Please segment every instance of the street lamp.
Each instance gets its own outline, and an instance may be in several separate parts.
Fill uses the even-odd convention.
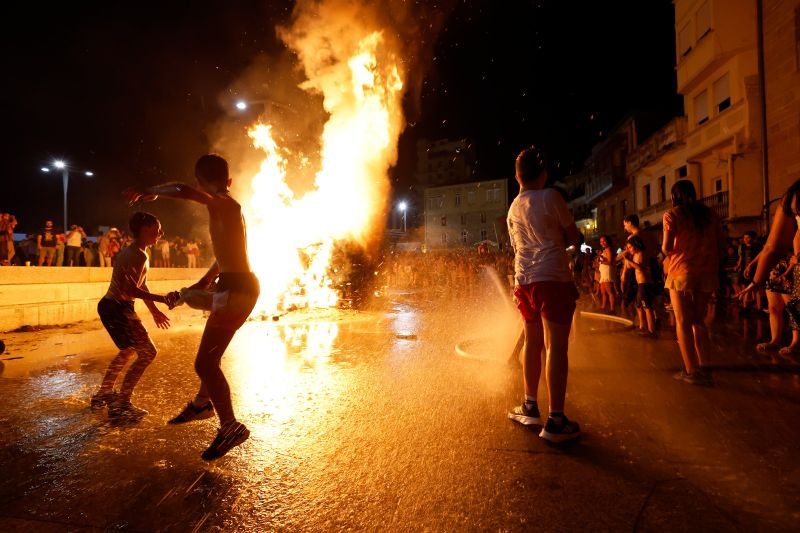
[[[402,213],[403,219],[403,230],[405,234],[407,230],[406,217],[407,209],[407,205],[404,201],[399,203],[398,207],[399,209]]]
[[[64,160],[55,160],[52,165],[57,170],[62,170],[63,194],[63,228],[66,233],[68,228],[67,223],[68,218],[67,215],[67,199],[70,167]],[[87,170],[81,170],[85,176],[90,177],[94,176],[94,172]],[[48,167],[41,167],[40,170],[44,173],[49,173],[51,169]],[[72,168],[72,170],[77,170],[79,169]]]
[[[280,109],[294,113],[297,111],[292,106],[270,99],[263,99],[246,101],[246,100],[241,99],[234,102],[234,107],[239,111],[246,111],[250,106],[258,104],[263,106],[266,113],[268,106],[273,106]]]

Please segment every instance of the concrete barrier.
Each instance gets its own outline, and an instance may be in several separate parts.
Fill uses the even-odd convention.
[[[96,305],[106,292],[111,278],[112,269],[97,267],[0,267],[0,331],[9,331],[26,325],[31,326],[62,325],[97,318]],[[207,269],[163,268],[153,268],[148,271],[147,284],[152,292],[161,294],[193,284],[205,273]],[[145,310],[144,304],[137,299],[137,311]]]

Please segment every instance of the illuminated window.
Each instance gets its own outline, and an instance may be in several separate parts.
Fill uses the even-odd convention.
[[[460,193],[456,193],[455,196],[455,206],[457,207],[461,205],[461,195]]]
[[[468,204],[472,204],[475,203],[476,197],[476,192],[474,191],[468,191],[467,198]]]

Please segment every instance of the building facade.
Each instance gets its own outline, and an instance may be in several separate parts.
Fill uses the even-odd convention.
[[[425,244],[427,249],[438,249],[471,247],[479,242],[487,240],[497,243],[507,244],[506,218],[509,206],[508,197],[508,181],[504,179],[481,181],[425,188],[424,193]]]
[[[627,173],[634,189],[636,210],[642,225],[656,226],[661,223],[663,213],[671,207],[670,191],[675,181],[682,179],[691,179],[698,188],[699,184],[695,168],[690,169],[686,159],[686,143],[687,121],[686,117],[676,117],[642,143],[627,157]]]
[[[683,97],[687,117],[686,154],[689,175],[696,177],[698,196],[722,215],[733,234],[761,227],[764,190],[762,167],[760,98],[758,72],[756,0],[675,0],[677,76],[678,91]]]
[[[763,0],[763,13],[764,68],[766,91],[766,115],[769,168],[769,195],[771,200],[779,199],[790,185],[800,178],[800,0]]]

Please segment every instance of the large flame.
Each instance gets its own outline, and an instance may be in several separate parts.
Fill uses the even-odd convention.
[[[402,102],[403,83],[396,58],[380,31],[365,32],[359,37],[357,27],[347,34],[337,33],[337,48],[352,51],[346,60],[337,61],[329,54],[323,58],[315,48],[319,41],[305,36],[292,42],[309,78],[301,87],[306,90],[323,94],[323,107],[329,115],[321,136],[320,169],[316,175],[313,189],[299,197],[286,182],[289,151],[276,142],[272,125],[260,122],[247,130],[254,146],[265,153],[259,171],[251,180],[252,195],[242,201],[248,226],[248,243],[253,269],[261,282],[262,293],[254,313],[267,314],[304,307],[329,307],[336,304],[339,296],[332,284],[330,274],[332,254],[337,241],[349,241],[364,244],[374,229],[382,222],[388,188],[387,171],[396,161],[397,141],[403,127]]]

